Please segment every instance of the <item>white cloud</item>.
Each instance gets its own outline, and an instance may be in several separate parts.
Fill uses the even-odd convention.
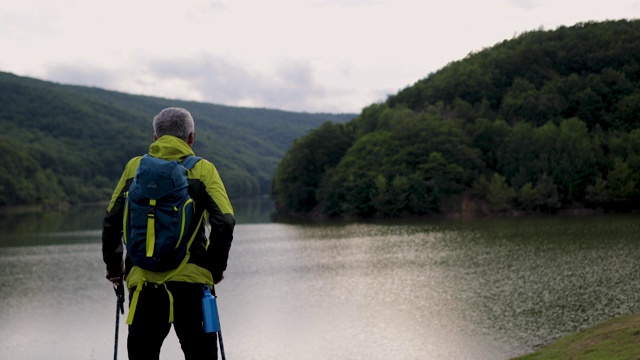
[[[52,81],[61,83],[82,85],[109,88],[114,88],[118,87],[118,76],[111,71],[102,67],[95,66],[91,64],[75,64],[57,63],[47,66],[44,73],[44,77]]]
[[[529,10],[533,9],[537,7],[541,4],[541,0],[509,0],[515,5]]]

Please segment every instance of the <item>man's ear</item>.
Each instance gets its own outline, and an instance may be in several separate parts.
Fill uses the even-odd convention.
[[[195,132],[191,132],[193,133],[190,133],[188,140],[188,145],[192,146],[195,141]]]
[[[156,134],[154,133],[153,138],[155,142],[158,138]]]

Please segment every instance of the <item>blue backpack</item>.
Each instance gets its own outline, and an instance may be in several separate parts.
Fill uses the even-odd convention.
[[[188,193],[188,173],[201,158],[189,155],[182,163],[175,161],[169,161],[151,156],[147,154],[142,157],[134,179],[127,194],[124,212],[123,237],[129,255],[134,265],[150,271],[161,272],[177,268],[185,257],[189,240],[186,239],[190,223],[194,210],[194,204]]]

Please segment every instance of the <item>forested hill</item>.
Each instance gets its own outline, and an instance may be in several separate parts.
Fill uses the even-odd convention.
[[[386,102],[369,106],[355,119],[345,124],[325,124],[295,143],[285,156],[276,173],[274,192],[280,211],[363,217],[437,214],[446,212],[498,213],[517,210],[551,212],[564,208],[598,208],[617,211],[627,211],[640,208],[640,45],[640,22],[620,20],[595,23],[582,23],[549,31],[530,31],[454,62],[388,98]]]
[[[342,123],[354,117],[350,115],[296,113],[274,110],[231,107],[142,96],[136,96],[94,88],[63,85],[17,76],[7,73],[0,73],[0,205],[24,205],[35,204],[54,205],[65,202],[76,203],[108,200],[126,162],[132,157],[146,152],[153,136],[152,119],[161,109],[172,106],[184,107],[192,113],[196,122],[196,140],[194,152],[216,163],[231,197],[250,196],[268,194],[276,166],[294,139],[302,136],[326,121]]]

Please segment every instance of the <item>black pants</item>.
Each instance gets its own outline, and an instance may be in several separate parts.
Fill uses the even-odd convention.
[[[146,284],[139,294],[138,301],[132,324],[129,328],[127,344],[129,360],[155,360],[159,359],[160,350],[163,342],[170,330],[169,316],[170,306],[168,289],[173,296],[174,318],[173,325],[185,356],[185,360],[217,359],[217,338],[215,333],[205,334],[203,330],[201,301],[203,293],[203,285],[180,282],[168,282],[166,290],[164,285]],[[130,302],[133,293],[130,292]]]

